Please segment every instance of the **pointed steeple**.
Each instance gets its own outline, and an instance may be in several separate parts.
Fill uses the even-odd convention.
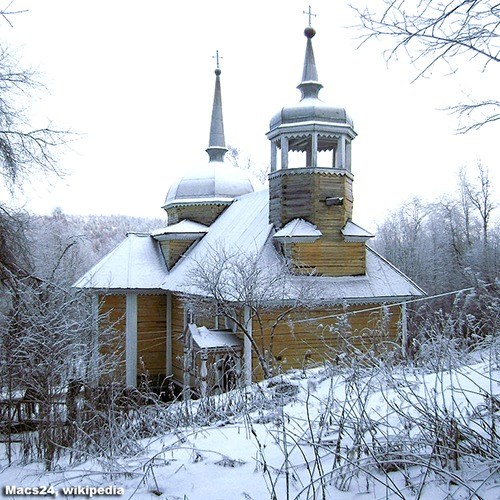
[[[312,43],[312,39],[317,32],[310,26],[303,31],[307,39],[306,49],[301,83],[296,87],[302,91],[302,99],[307,98],[318,98],[319,91],[323,86],[318,80],[318,76]]]
[[[217,58],[217,67],[215,70],[216,77],[210,130],[209,145],[206,150],[209,156],[209,162],[218,161],[222,162],[227,151],[225,143],[222,108],[221,90],[220,79],[221,71],[219,67],[219,55],[217,50],[216,56]]]
[[[210,129],[209,144],[206,150],[209,156],[208,164],[199,165],[185,171],[169,188],[163,207],[167,212],[169,226],[186,219],[207,226],[211,225],[227,206],[231,204],[235,198],[255,191],[262,188],[261,184],[249,173],[224,161],[225,154],[228,150],[225,143],[222,109],[219,60],[218,50],[215,57],[217,61],[215,72],[215,87]],[[206,205],[206,209],[199,208]]]

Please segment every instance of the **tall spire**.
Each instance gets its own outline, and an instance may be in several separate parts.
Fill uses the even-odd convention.
[[[312,13],[309,10],[309,26],[303,31],[307,39],[306,49],[301,83],[298,86],[302,93],[302,99],[307,98],[318,98],[319,90],[323,87],[318,80],[318,76],[312,44],[312,39],[317,32],[310,26]]]
[[[222,108],[221,90],[220,79],[221,71],[219,67],[219,53],[216,51],[217,66],[215,72],[216,77],[212,113],[210,130],[209,145],[206,150],[209,156],[209,161],[222,161],[227,150],[225,143]]]

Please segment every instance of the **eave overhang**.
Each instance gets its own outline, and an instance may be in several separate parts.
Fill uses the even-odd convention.
[[[267,138],[270,140],[282,135],[295,134],[300,134],[306,132],[312,133],[315,132],[329,134],[347,135],[353,140],[357,135],[351,125],[344,123],[337,122],[305,121],[283,124],[281,124],[272,128],[266,133]]]
[[[219,206],[224,205],[230,205],[234,201],[233,197],[219,198],[191,198],[181,199],[175,200],[160,207],[165,210],[172,208],[182,207],[189,206],[202,206],[215,205]]]
[[[374,237],[374,235],[362,228],[358,225],[349,220],[341,231],[346,242],[359,242],[364,243],[370,239]]]
[[[151,235],[156,241],[185,240],[195,240],[204,236],[209,230],[208,226],[186,219],[178,223],[153,231]]]

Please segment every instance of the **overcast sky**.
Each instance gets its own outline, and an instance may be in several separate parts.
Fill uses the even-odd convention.
[[[37,69],[50,92],[33,104],[33,116],[50,119],[54,127],[71,129],[82,136],[59,154],[61,163],[69,174],[63,181],[34,179],[17,202],[36,212],[49,213],[57,206],[69,213],[122,214],[163,218],[161,206],[172,180],[189,167],[205,163],[214,83],[215,51],[222,53],[222,94],[226,142],[242,150],[258,166],[269,164],[270,149],[266,136],[270,119],[282,106],[297,103],[306,40],[302,32],[307,23],[307,1],[294,0],[254,0],[248,3],[223,0],[173,2],[162,0],[16,0],[11,8],[28,9],[27,13],[12,18],[13,28],[2,22],[0,31],[3,41],[16,48],[23,63]],[[382,52],[387,45],[376,43],[357,49],[354,13],[344,1],[311,1],[317,34],[313,41],[320,82],[324,85],[319,97],[328,103],[345,107],[353,119],[358,136],[353,144],[354,221],[370,229],[404,201],[418,195],[428,201],[454,189],[459,166],[466,165],[473,173],[478,160],[489,166],[498,193],[500,189],[498,124],[466,136],[454,134],[457,119],[438,109],[457,103],[467,92],[477,96],[496,97],[499,73],[482,74],[474,64],[465,63],[454,76],[445,76],[446,68],[412,84],[416,71],[405,59],[386,64]]]

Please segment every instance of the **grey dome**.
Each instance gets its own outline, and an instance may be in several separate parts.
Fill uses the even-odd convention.
[[[353,128],[353,122],[344,108],[332,106],[325,103],[318,98],[314,97],[303,98],[297,105],[283,107],[278,113],[274,115],[270,122],[270,131],[282,125],[291,124],[296,124],[306,122],[321,122],[331,124],[347,125]]]
[[[250,173],[222,162],[210,161],[208,164],[192,169],[173,183],[168,192],[165,201],[164,208],[182,204],[198,204],[229,203],[236,197],[256,191],[264,187]]]

